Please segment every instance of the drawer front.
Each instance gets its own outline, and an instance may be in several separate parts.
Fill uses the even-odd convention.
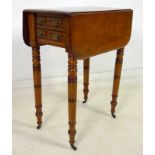
[[[41,16],[37,16],[36,21],[37,25],[40,26],[47,26],[59,28],[65,28],[66,27],[66,23],[64,18],[59,18],[61,17],[57,18],[59,17],[49,17]]]
[[[36,34],[37,39],[38,43],[46,43],[44,44],[48,43],[52,45],[56,45],[64,47],[65,46],[66,38],[66,34],[62,32],[53,31],[49,30],[37,29]]]
[[[65,40],[65,34],[61,32],[52,31],[48,30],[45,30],[37,29],[37,38],[48,40],[58,41],[59,42],[64,42]]]

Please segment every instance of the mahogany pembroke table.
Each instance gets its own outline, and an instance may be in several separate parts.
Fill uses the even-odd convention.
[[[36,115],[37,119],[38,129],[41,127],[42,121],[42,107],[41,84],[41,75],[40,52],[40,46],[46,45],[50,45],[65,48],[68,55],[68,100],[69,134],[69,141],[72,148],[76,151],[75,142],[75,136],[76,132],[75,128],[76,120],[76,108],[77,86],[77,60],[83,60],[84,83],[84,99],[83,104],[87,101],[88,96],[89,72],[89,58],[93,56],[111,51],[116,49],[117,50],[115,66],[113,86],[111,106],[111,113],[114,119],[116,117],[115,113],[115,109],[117,102],[118,92],[121,74],[122,64],[123,60],[124,48],[127,44],[131,36],[132,18],[133,11],[130,9],[102,8],[103,7],[78,8],[71,8],[49,9],[40,10],[38,9],[33,10],[27,9],[23,11],[23,35],[24,41],[27,45],[32,47],[33,73],[35,100]]]

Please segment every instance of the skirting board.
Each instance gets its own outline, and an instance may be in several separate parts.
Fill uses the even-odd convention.
[[[59,77],[42,77],[42,86],[58,84],[64,84],[66,83],[67,85],[67,76],[63,76]],[[107,80],[109,79],[113,79],[113,76],[114,72],[112,71],[105,71],[107,72],[91,73],[90,74],[90,81],[103,79]],[[27,79],[25,80],[13,80],[12,85],[13,83],[12,87],[14,88],[27,87],[33,87],[33,79]],[[123,70],[122,73],[122,78],[128,78],[136,76],[142,76],[142,69],[129,69],[127,70]],[[79,84],[83,82],[83,75],[78,75],[78,82]]]

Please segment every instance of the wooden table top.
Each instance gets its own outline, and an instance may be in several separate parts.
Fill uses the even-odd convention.
[[[123,9],[119,8],[103,7],[64,7],[60,8],[53,8],[37,9],[26,9],[23,11],[28,12],[37,12],[35,13],[39,12],[43,12],[46,13],[46,12],[50,13],[55,12],[59,12],[71,14],[74,13],[85,13],[94,12],[98,12],[113,11],[117,11],[128,10],[132,10],[130,9]]]

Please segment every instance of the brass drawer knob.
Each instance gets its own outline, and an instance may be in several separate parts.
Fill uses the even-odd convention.
[[[44,36],[44,32],[40,31],[37,32],[37,37],[43,37]]]
[[[52,40],[59,41],[61,39],[61,35],[59,34],[52,34]]]
[[[52,20],[52,26],[60,26],[61,22],[60,20]]]
[[[38,17],[37,19],[37,23],[40,24],[41,24],[46,20],[42,17]]]

